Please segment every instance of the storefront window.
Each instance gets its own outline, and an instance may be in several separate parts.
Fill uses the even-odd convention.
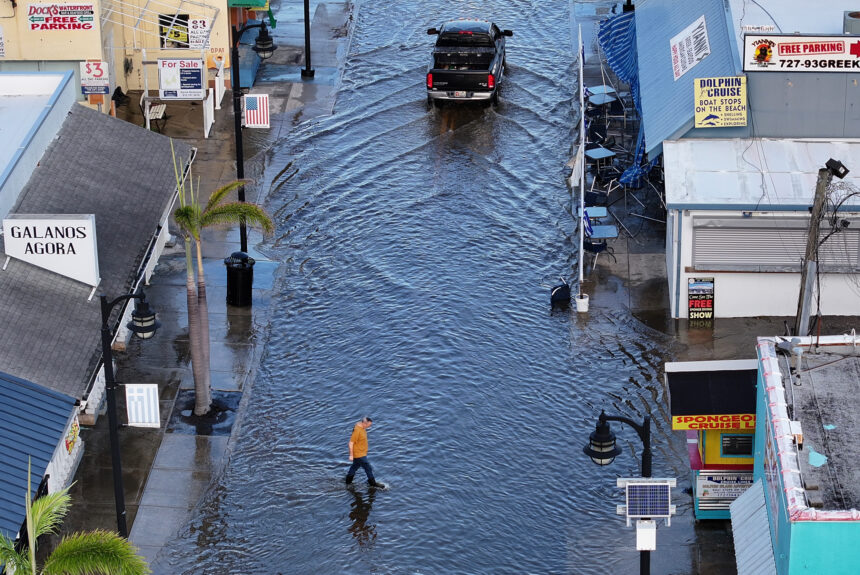
[[[186,14],[163,14],[159,16],[159,28],[160,44],[161,48],[189,48],[189,41],[188,26],[189,16]]]
[[[753,435],[749,434],[722,434],[721,437],[722,456],[727,457],[752,457],[753,453]]]

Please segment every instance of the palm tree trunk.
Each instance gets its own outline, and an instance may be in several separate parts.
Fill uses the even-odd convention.
[[[203,359],[200,338],[198,300],[194,278],[193,260],[191,249],[191,236],[185,236],[187,304],[190,346],[192,369],[195,391],[195,401],[194,414],[199,416],[208,413],[211,402],[209,387],[205,382],[201,374],[201,366]]]
[[[211,362],[210,334],[208,308],[205,277],[203,263],[201,243],[198,239],[196,243],[197,269],[197,289],[198,311],[198,324],[200,332],[200,345],[202,353],[200,366],[201,368],[201,376],[208,391],[211,390]],[[210,405],[207,405],[206,411],[208,412]],[[209,403],[211,404],[211,391]]]

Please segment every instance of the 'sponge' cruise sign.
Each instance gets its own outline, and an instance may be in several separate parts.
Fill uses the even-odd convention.
[[[31,215],[13,214],[3,220],[3,237],[6,255],[29,263],[92,286],[96,286],[100,283],[94,214],[76,215]]]

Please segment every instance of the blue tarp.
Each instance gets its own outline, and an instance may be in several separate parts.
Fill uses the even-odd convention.
[[[642,109],[640,95],[639,74],[636,39],[635,12],[629,11],[600,22],[598,34],[598,41],[605,56],[607,64],[621,81],[629,85],[634,106],[638,114],[642,117]],[[657,157],[644,164],[645,154],[644,123],[640,122],[633,163],[627,168],[619,179],[620,183],[635,188],[641,187],[643,177],[647,175],[656,163]]]

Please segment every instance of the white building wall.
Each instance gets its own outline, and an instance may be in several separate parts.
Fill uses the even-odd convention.
[[[697,211],[671,211],[673,217],[667,218],[667,267],[669,280],[671,312],[673,318],[688,318],[688,300],[687,287],[689,278],[714,277],[714,314],[717,318],[768,316],[796,317],[800,287],[800,273],[693,271],[693,220],[696,215],[719,217],[738,214],[738,212],[709,210]],[[842,316],[860,316],[860,274],[831,273],[821,275],[821,287],[820,310],[823,315]],[[817,312],[816,299],[813,293],[812,315]],[[672,221],[675,226],[674,237],[670,231]]]
[[[70,485],[82,456],[84,448],[80,433],[80,427],[76,413],[67,424],[64,435],[57,446],[53,456],[46,469],[46,473],[49,477],[48,484],[48,493],[54,493]]]

